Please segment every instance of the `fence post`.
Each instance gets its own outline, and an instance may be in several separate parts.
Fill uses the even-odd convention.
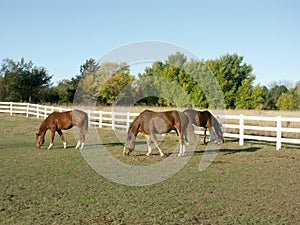
[[[30,116],[29,115],[29,104],[31,103],[27,103],[26,113],[26,117]]]
[[[115,115],[113,110],[112,112],[112,128],[114,131],[115,127]]]
[[[126,130],[128,130],[130,125],[130,112],[127,112],[126,121]]]
[[[101,111],[103,110],[99,111],[99,128],[102,128],[102,121],[103,115],[103,111]]]
[[[44,120],[47,116],[47,110],[48,106],[44,106]]]
[[[39,118],[39,105],[37,104],[36,106],[37,118]]]
[[[281,116],[277,116],[277,123],[276,121],[277,125],[277,135],[276,146],[276,150],[280,150],[281,148],[281,131],[282,125],[281,120]]]
[[[10,102],[10,116],[14,115],[13,114],[13,104],[14,103]]]
[[[240,127],[239,131],[240,135],[239,140],[239,145],[242,146],[244,145],[244,118],[243,114],[240,114],[240,125],[239,123]]]
[[[91,125],[91,110],[89,110],[87,111],[88,117],[88,127],[92,126]]]

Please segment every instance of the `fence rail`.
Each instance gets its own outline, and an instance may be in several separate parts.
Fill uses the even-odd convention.
[[[239,139],[239,143],[242,147],[246,139],[263,141],[276,142],[276,148],[277,150],[281,149],[282,143],[300,144],[300,118],[280,117],[282,116],[268,117],[246,116],[241,114],[239,115],[216,115],[220,120],[225,121],[222,125],[225,130],[224,137],[235,138]],[[91,110],[83,110],[88,113],[89,119],[89,124],[101,128],[105,126],[109,126],[113,129],[117,128],[128,129],[129,125],[138,114],[139,113],[121,112],[110,112],[98,110],[97,111]],[[34,116],[37,118],[45,118],[54,111],[58,111],[61,112],[71,110],[71,108],[58,107],[27,103],[4,102],[0,102],[0,113],[8,113],[12,116],[14,114],[23,114],[27,117]],[[266,123],[269,125],[250,125],[251,121]],[[196,127],[195,132],[197,134],[203,134],[203,131]],[[270,132],[271,134],[267,135],[263,135],[258,132]],[[289,126],[293,123],[293,127]],[[229,123],[226,121],[232,121]],[[287,134],[293,134],[291,135],[285,135]]]

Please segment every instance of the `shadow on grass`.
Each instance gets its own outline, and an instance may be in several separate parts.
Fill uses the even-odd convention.
[[[194,151],[194,154],[203,154],[204,152],[206,153],[210,153],[212,154],[218,152],[224,153],[225,155],[230,154],[232,154],[244,152],[255,152],[261,149],[260,147],[249,147],[243,148],[241,147],[237,149],[235,148],[228,148],[224,147],[226,148],[222,148],[218,150],[198,150]]]

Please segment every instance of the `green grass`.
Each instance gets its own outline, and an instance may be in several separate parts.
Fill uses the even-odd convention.
[[[198,167],[203,154],[204,147],[201,140],[194,154],[187,164],[175,175],[163,182],[152,185],[137,187],[124,186],[110,181],[101,176],[89,167],[79,151],[74,149],[75,139],[71,130],[65,132],[69,148],[64,150],[61,142],[57,136],[53,150],[46,150],[49,143],[49,137],[47,132],[46,142],[42,149],[35,149],[35,133],[42,120],[17,116],[10,117],[6,114],[0,114],[0,162],[1,185],[0,204],[0,224],[300,224],[300,152],[298,147],[287,147],[280,151],[276,151],[274,147],[261,143],[253,143],[240,147],[236,141],[227,141],[222,147],[213,163],[204,172],[199,172]],[[107,150],[118,159],[128,164],[143,165],[157,163],[161,160],[156,149],[153,150],[154,156],[146,157],[142,151],[134,151],[132,155],[126,158],[122,158],[122,145],[118,143],[112,131],[107,128],[99,131]],[[177,141],[176,137],[170,133],[164,140],[161,147],[167,154],[171,152]]]

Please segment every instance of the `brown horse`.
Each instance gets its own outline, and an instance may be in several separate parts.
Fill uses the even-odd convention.
[[[63,112],[54,112],[49,115],[41,124],[38,133],[36,133],[36,147],[39,148],[43,145],[45,141],[44,136],[49,128],[51,132],[50,139],[50,144],[48,148],[50,150],[53,145],[55,135],[56,131],[60,136],[65,149],[66,147],[66,142],[62,132],[62,130],[66,130],[71,128],[74,126],[78,126],[79,135],[79,139],[75,148],[77,149],[81,146],[81,150],[84,146],[85,139],[85,135],[88,130],[88,117],[86,113],[80,110],[75,109],[75,110]]]
[[[124,147],[123,155],[127,155],[134,150],[136,137],[139,132],[143,133],[145,135],[148,149],[147,156],[151,155],[151,139],[159,151],[161,156],[164,156],[164,154],[158,145],[156,135],[154,134],[163,134],[168,133],[174,129],[179,137],[180,150],[178,156],[183,156],[185,151],[184,140],[184,136],[188,135],[191,139],[196,137],[190,135],[194,135],[193,128],[192,124],[187,116],[181,112],[174,110],[162,112],[157,112],[146,110],[139,114],[130,125]]]
[[[214,141],[213,136],[215,136],[216,134],[217,141],[221,141],[223,144],[224,140],[222,130],[220,124],[216,118],[207,110],[203,111],[199,111],[192,109],[188,109],[182,112],[187,115],[191,120],[193,124],[193,125],[197,126],[202,127],[205,129],[204,132],[204,144],[206,144],[209,142],[206,142],[206,132],[208,128],[210,132],[210,140],[213,141]]]

